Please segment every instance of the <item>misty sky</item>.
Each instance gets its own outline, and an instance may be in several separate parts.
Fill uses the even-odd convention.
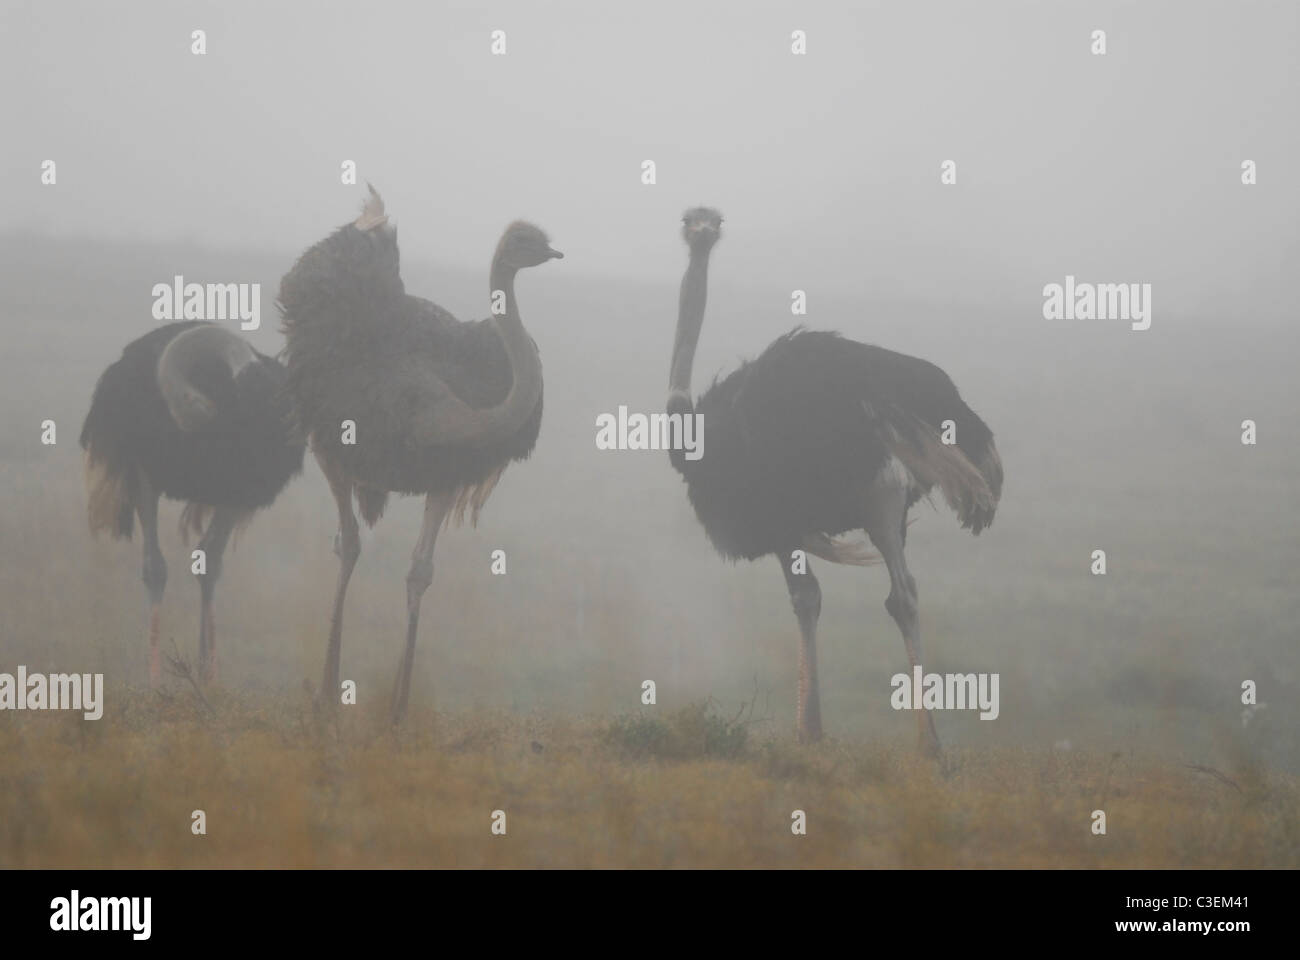
[[[262,329],[249,339],[270,355],[285,345],[270,300],[296,255],[356,215],[364,187],[339,183],[344,159],[382,190],[399,231],[408,288],[468,319],[488,314],[488,263],[504,225],[519,217],[539,223],[566,257],[524,278],[525,318],[545,358],[546,410],[536,455],[507,472],[478,529],[445,533],[417,660],[426,704],[622,711],[644,677],[664,677],[666,696],[751,697],[760,680],[782,725],[793,713],[796,627],[774,562],[730,566],[717,558],[665,456],[597,450],[594,417],[619,409],[662,410],[685,251],[679,217],[689,205],[717,205],[727,218],[710,266],[709,311],[695,366],[695,393],[800,321],[938,363],[994,431],[1007,468],[1006,495],[991,533],[970,539],[943,509],[919,505],[907,545],[919,580],[928,655],[957,669],[1002,673],[1008,723],[961,728],[983,742],[1161,738],[1171,756],[1195,756],[1237,718],[1242,675],[1276,682],[1264,722],[1295,729],[1295,556],[1300,430],[1294,411],[1295,277],[1300,250],[1300,2],[1111,1],[586,0],[94,2],[0,0],[0,305],[1,469],[11,501],[0,513],[0,540],[22,548],[5,568],[9,648],[62,669],[93,652],[110,670],[143,668],[139,549],[87,538],[76,437],[97,377],[129,341],[154,327],[152,286],[182,271],[190,282],[262,282]],[[335,576],[335,508],[322,472],[309,459],[303,477],[252,525],[218,600],[242,678],[255,686],[318,678]],[[888,573],[820,566],[826,716],[841,732],[904,729],[888,706],[888,677],[907,661],[887,610]],[[344,655],[386,693],[406,630],[405,577],[422,505],[395,496],[383,524],[367,533]],[[1126,320],[1044,320],[1041,289],[1070,273],[1084,282],[1152,284],[1152,330],[1134,334]],[[194,598],[177,565],[167,598],[181,650],[193,652]],[[510,551],[510,589],[500,593],[484,559],[497,546]],[[1276,736],[1271,751],[1299,770],[1295,737]],[[1113,568],[1099,583],[1089,557],[1102,546]],[[791,316],[789,293],[808,290],[809,316]],[[58,421],[58,446],[38,442],[46,418]],[[1259,421],[1258,446],[1240,442],[1245,418]],[[1090,54],[1092,30],[1107,30],[1107,55]],[[40,184],[42,161],[58,162],[57,186]],[[794,29],[808,32],[807,56],[790,54]],[[207,31],[207,55],[190,53],[192,30]],[[958,163],[957,185],[940,184],[942,161]],[[1258,164],[1258,185],[1241,185],[1244,159]],[[495,29],[507,32],[507,56],[490,55]],[[645,159],[657,162],[657,185],[640,183]],[[180,550],[170,509],[167,550]]]
[[[171,240],[294,254],[354,215],[359,191],[339,184],[340,162],[350,158],[383,191],[401,231],[404,256],[484,269],[503,225],[521,216],[545,227],[577,273],[676,279],[684,256],[675,228],[682,209],[701,202],[723,209],[728,237],[716,268],[804,287],[996,302],[1012,289],[1030,293],[1069,272],[1104,280],[1156,282],[1162,304],[1223,306],[1252,291],[1260,311],[1290,309],[1282,274],[1297,253],[1297,4],[1091,3],[572,3],[23,3],[1,0],[0,83],[5,91],[1,171],[9,191],[0,212],[0,231]],[[1259,164],[1259,186],[1241,187],[1239,165],[1247,157]],[[956,187],[939,185],[939,164],[949,158],[959,164]],[[1107,29],[1109,54],[1091,56],[1089,33]],[[40,163],[58,161],[58,186],[39,185]],[[808,31],[808,55],[790,55],[791,30]],[[507,31],[508,55],[489,55],[493,29]],[[207,30],[207,56],[190,54],[190,32]],[[640,184],[640,163],[657,161],[658,185]]]

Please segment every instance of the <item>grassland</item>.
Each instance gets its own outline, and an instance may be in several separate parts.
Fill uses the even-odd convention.
[[[548,715],[418,713],[400,734],[384,730],[379,711],[357,710],[321,728],[306,693],[263,700],[214,693],[211,711],[182,687],[165,695],[137,692],[130,707],[99,725],[37,715],[1,726],[0,859],[7,866],[806,867],[1300,866],[1300,781],[1244,767],[1225,780],[1171,761],[1136,754],[989,748],[952,748],[941,764],[921,760],[905,743],[831,741],[808,749],[709,711],[716,732],[740,731],[728,741],[709,738],[700,704],[646,724]],[[1094,809],[1107,811],[1107,835],[1090,832]],[[191,834],[192,810],[205,810],[207,835]],[[807,813],[808,835],[791,834],[791,813]],[[505,810],[507,835],[492,836],[489,817]],[[658,726],[662,738],[631,733]]]
[[[1034,300],[994,312],[932,304],[828,303],[825,325],[940,362],[995,429],[1009,479],[995,526],[975,540],[927,508],[909,533],[909,560],[919,583],[927,670],[1000,673],[1001,715],[990,723],[962,713],[939,717],[948,760],[942,769],[915,755],[911,719],[889,709],[889,676],[906,667],[882,571],[816,568],[824,596],[819,642],[826,744],[793,744],[795,626],[775,563],[729,566],[711,554],[674,474],[659,456],[595,451],[594,414],[625,404],[650,411],[660,403],[676,293],[673,283],[641,288],[562,274],[526,289],[547,375],[547,409],[536,455],[506,473],[477,530],[451,529],[440,538],[434,583],[426,596],[408,726],[397,736],[382,724],[405,625],[404,580],[420,504],[398,499],[364,545],[349,597],[342,674],[358,683],[358,705],[322,727],[303,684],[319,680],[335,569],[333,504],[314,464],[238,540],[216,593],[222,679],[205,706],[181,679],[158,695],[147,690],[139,545],[88,538],[76,437],[97,374],[147,328],[150,284],[177,273],[275,282],[285,261],[174,247],[120,247],[24,238],[0,242],[0,315],[6,337],[0,381],[0,670],[103,672],[107,688],[104,718],[0,713],[0,866],[109,865],[416,866],[1299,866],[1300,595],[1294,590],[1300,439],[1290,365],[1300,344],[1291,325],[1252,320],[1244,329],[1168,312],[1148,337],[1117,329],[1043,329]],[[780,285],[727,288],[721,278],[700,361],[701,378],[787,328]],[[163,549],[171,569],[162,626],[183,656],[194,656],[198,602],[172,504],[163,505]],[[435,292],[457,314],[476,315],[481,276],[446,276],[411,263],[408,286]],[[711,698],[721,723],[752,702],[739,749],[699,747],[697,705]],[[1240,690],[1248,679],[1266,706],[1244,722]],[[1260,422],[1259,446],[1240,445],[1239,422],[1249,415]],[[269,317],[256,342],[267,353],[280,348]],[[659,707],[639,705],[643,680],[657,681]],[[808,812],[808,836],[790,835],[791,810]],[[208,835],[190,835],[191,810],[207,811]],[[1107,576],[1088,573],[1095,548],[1108,551]],[[488,833],[494,809],[507,811],[507,837]],[[489,555],[505,549],[509,574],[491,576]],[[57,445],[39,444],[44,419],[58,422]],[[1108,813],[1107,836],[1090,833],[1093,809]]]

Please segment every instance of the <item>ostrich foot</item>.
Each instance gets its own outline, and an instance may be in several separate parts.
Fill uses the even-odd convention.
[[[918,748],[922,755],[930,759],[939,759],[942,755],[942,750],[935,726],[932,713],[926,709],[918,711]]]
[[[799,717],[797,728],[797,741],[802,744],[810,744],[820,741],[823,735],[819,711],[801,711]]]
[[[797,742],[803,745],[808,745],[818,742],[823,738],[820,729],[812,729],[800,728],[797,732]]]

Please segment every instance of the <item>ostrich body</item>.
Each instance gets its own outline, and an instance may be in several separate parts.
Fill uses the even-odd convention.
[[[671,461],[687,482],[689,498],[712,544],[726,558],[750,560],[773,553],[782,567],[801,634],[797,721],[800,740],[811,741],[821,736],[815,633],[821,606],[821,592],[812,571],[794,573],[791,554],[798,549],[834,562],[867,565],[878,560],[838,535],[862,528],[887,564],[892,586],[885,606],[901,630],[910,664],[922,662],[916,587],[903,554],[910,506],[938,486],[963,526],[977,534],[993,520],[1004,476],[990,429],[961,399],[949,376],[929,362],[827,333],[797,329],[777,339],[758,357],[711,386],[694,404],[689,396],[692,365],[705,310],[709,254],[720,235],[721,215],[707,208],[695,208],[684,215],[684,236],[691,252],[682,285],[670,376],[669,414],[702,414],[707,453],[695,462],[672,450]],[[936,754],[940,745],[930,713],[917,712],[922,748]],[[955,422],[956,444],[947,446],[940,440],[945,419]]]
[[[395,229],[388,225],[382,201],[373,189],[360,217],[308,250],[283,279],[279,298],[287,336],[289,382],[298,418],[329,483],[339,511],[339,566],[322,691],[331,705],[339,689],[342,617],[347,586],[360,551],[359,528],[351,503],[355,494],[362,518],[372,527],[382,514],[389,492],[425,495],[424,517],[407,580],[408,637],[392,696],[392,720],[399,724],[407,707],[421,599],[432,580],[435,541],[445,519],[462,520],[467,510],[473,523],[507,464],[530,456],[539,431],[542,409],[542,373],[536,345],[522,325],[513,287],[517,270],[562,257],[538,227],[517,221],[506,229],[491,264],[490,287],[503,312],[481,321],[462,323],[432,302],[406,294],[401,278]],[[344,442],[343,421],[355,423],[355,443]]]
[[[96,386],[80,439],[85,455],[89,523],[93,534],[105,530],[115,538],[130,539],[138,515],[144,546],[143,578],[149,598],[150,680],[156,686],[160,680],[159,611],[168,574],[156,535],[159,497],[185,501],[181,530],[202,534],[198,545],[206,555],[206,573],[201,576],[199,667],[205,681],[216,677],[216,655],[212,600],[225,548],[233,531],[259,509],[270,505],[302,467],[305,445],[292,428],[285,370],[275,359],[257,353],[241,338],[216,324],[183,321],[162,326],[126,345],[121,358],[106,369]]]

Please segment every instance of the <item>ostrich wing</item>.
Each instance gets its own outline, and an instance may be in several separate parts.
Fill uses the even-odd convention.
[[[387,318],[373,344],[374,354],[356,365],[332,391],[336,397],[347,396],[353,408],[367,411],[384,420],[386,429],[400,435],[404,445],[416,447],[475,444],[479,430],[476,412],[501,403],[509,393],[513,380],[508,357],[494,324],[488,320],[464,323],[455,320],[448,312],[427,300],[406,296],[399,314]]]
[[[755,462],[817,464],[819,469],[869,484],[888,456],[896,457],[925,491],[937,485],[964,525],[977,532],[991,521],[1001,490],[1001,466],[988,427],[962,400],[947,373],[928,361],[840,337],[837,333],[797,330],[774,341],[760,356],[701,398],[727,403]],[[941,432],[947,419],[956,425],[956,444],[943,444]]]

